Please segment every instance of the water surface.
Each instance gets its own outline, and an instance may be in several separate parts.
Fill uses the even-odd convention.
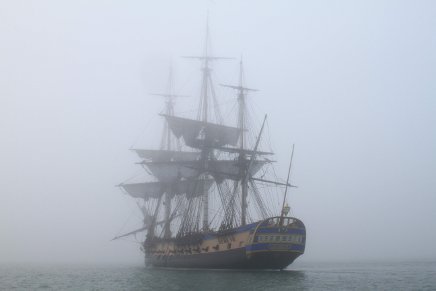
[[[11,266],[6,265],[0,266],[0,289],[5,290],[208,290],[312,290],[436,290],[436,262],[398,262],[394,263],[294,263],[289,270],[281,271],[248,271],[149,269],[142,266]]]

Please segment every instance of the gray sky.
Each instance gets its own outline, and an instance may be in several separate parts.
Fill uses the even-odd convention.
[[[151,138],[162,121],[156,115],[162,108],[162,100],[146,94],[161,91],[166,87],[169,59],[174,61],[178,92],[193,95],[192,100],[180,100],[179,111],[187,110],[190,104],[197,104],[199,64],[178,57],[201,53],[206,14],[209,9],[214,53],[224,56],[244,57],[247,85],[262,90],[249,98],[260,117],[265,113],[269,113],[269,133],[278,162],[278,174],[285,178],[291,144],[296,143],[292,181],[300,187],[290,192],[293,213],[304,221],[308,232],[306,254],[299,260],[418,259],[436,259],[436,5],[434,1],[56,1],[4,1],[0,4],[0,262],[141,263],[143,259],[137,245],[128,241],[108,242],[114,235],[139,225],[141,220],[133,202],[113,186],[141,171],[136,158],[128,149],[133,145],[158,146]],[[235,83],[237,76],[237,61],[221,63],[214,68],[218,82]]]

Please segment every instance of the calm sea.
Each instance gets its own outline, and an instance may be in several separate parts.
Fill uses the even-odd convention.
[[[405,263],[295,263],[287,271],[267,271],[175,270],[149,269],[140,266],[130,267],[82,267],[62,266],[50,267],[0,266],[0,290],[7,290],[204,290],[208,291],[215,290],[348,290],[436,290],[436,262],[409,262]]]

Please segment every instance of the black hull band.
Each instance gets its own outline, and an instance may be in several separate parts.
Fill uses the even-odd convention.
[[[235,249],[219,252],[182,255],[152,255],[146,256],[146,264],[154,267],[175,268],[197,268],[220,269],[284,269],[293,262],[296,258],[302,254],[301,252],[279,251],[267,251],[252,253],[247,256],[244,248]]]

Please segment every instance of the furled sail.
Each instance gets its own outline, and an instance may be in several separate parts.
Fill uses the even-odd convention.
[[[238,128],[211,123],[168,115],[163,115],[166,119],[174,135],[179,138],[183,137],[185,144],[191,147],[214,146],[222,146],[227,144],[236,145],[241,131]]]
[[[197,177],[200,173],[200,161],[185,161],[181,162],[142,162],[158,180],[162,182],[169,183],[179,180],[182,178],[188,179]]]
[[[241,168],[247,165],[242,164],[237,160],[217,160],[209,162],[208,171],[213,175],[215,179],[220,180],[224,179],[241,180]],[[267,160],[254,160],[250,168],[249,177],[254,175],[267,163],[271,162]]]
[[[215,147],[215,149],[225,152],[232,153],[248,155],[254,155],[252,154],[259,155],[271,155],[275,154],[273,152],[255,151],[248,149],[244,149],[233,147]]]
[[[155,162],[172,161],[192,161],[198,159],[200,152],[173,151],[169,150],[157,150],[137,149],[131,149],[136,152],[141,159],[150,160]]]
[[[142,198],[146,200],[152,198],[156,198],[160,197],[164,193],[170,193],[174,195],[178,195],[185,194],[189,197],[196,197],[200,195],[205,191],[209,190],[212,184],[213,180],[211,179],[190,179],[186,180],[182,180],[171,183],[154,182],[140,183],[121,184],[120,186],[134,198]]]

